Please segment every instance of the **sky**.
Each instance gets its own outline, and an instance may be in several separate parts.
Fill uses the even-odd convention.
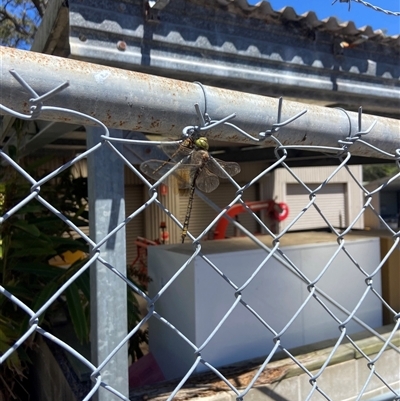
[[[294,8],[297,14],[302,14],[308,11],[314,11],[317,15],[318,19],[324,19],[328,17],[336,17],[340,22],[353,21],[358,29],[366,25],[370,25],[375,30],[379,29],[386,30],[387,35],[400,35],[400,16],[387,15],[382,12],[376,11],[362,4],[351,1],[351,6],[349,11],[349,3],[339,1],[332,5],[333,0],[268,0],[274,10],[278,11],[286,6],[290,6]],[[387,10],[395,12],[400,12],[400,0],[368,0],[369,3]],[[259,3],[259,0],[248,0],[249,5]]]

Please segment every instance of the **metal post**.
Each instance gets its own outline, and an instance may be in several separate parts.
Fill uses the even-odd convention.
[[[91,302],[91,332],[92,362],[98,367],[127,334],[127,285],[102,263],[98,261],[92,266],[90,274]],[[122,160],[113,152],[109,146],[104,145],[88,156],[88,177],[90,228],[90,237],[98,244],[108,233],[124,220],[125,216],[124,181],[124,168]],[[128,396],[128,362],[127,345],[124,345],[105,367],[100,371],[102,380],[124,395]],[[126,271],[126,259],[125,226],[100,247],[101,257],[124,275]],[[94,146],[101,140],[99,136],[105,132],[96,128],[87,127],[87,145],[89,149]],[[108,391],[101,389],[96,394],[98,401],[107,401],[119,399]],[[122,132],[118,130],[113,130],[112,135],[116,137],[122,137]]]
[[[9,69],[14,69],[27,79],[32,86],[40,94],[52,89],[65,81],[70,81],[70,87],[50,99],[52,105],[78,110],[99,119],[108,127],[133,130],[151,133],[162,133],[172,137],[180,135],[185,126],[199,124],[193,104],[198,103],[203,112],[206,95],[209,113],[213,119],[218,120],[236,112],[235,124],[255,137],[277,122],[277,99],[258,95],[205,86],[205,96],[199,84],[186,82],[63,58],[5,48],[0,48],[0,55],[2,62],[0,80],[2,84],[2,101],[4,105],[18,111],[29,112],[28,95],[22,96],[20,84],[9,74]],[[279,138],[284,145],[322,146],[337,146],[339,141],[358,132],[358,113],[284,100],[282,111],[282,122],[307,108],[307,114],[281,129]],[[377,122],[370,134],[364,137],[365,141],[381,150],[391,153],[398,149],[400,126],[399,120],[369,115],[363,115],[361,128],[366,129],[375,121]],[[239,143],[254,143],[243,135],[220,124],[207,133],[208,137],[215,140]],[[94,123],[79,117],[68,116],[58,111],[44,111],[39,118],[46,120],[92,125]],[[376,150],[356,142],[352,147],[352,156],[378,157]],[[261,146],[274,146],[273,141],[266,139]],[[7,114],[1,108],[0,113]]]

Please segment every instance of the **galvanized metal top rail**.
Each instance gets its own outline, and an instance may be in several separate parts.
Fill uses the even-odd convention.
[[[152,133],[161,133],[170,136],[180,136],[187,122],[192,120],[194,125],[200,124],[193,104],[198,103],[202,112],[207,101],[207,109],[212,111],[212,120],[219,120],[236,113],[234,124],[253,136],[257,142],[260,133],[270,130],[277,121],[278,99],[212,87],[129,71],[31,52],[1,47],[1,101],[4,106],[23,113],[30,113],[29,95],[22,92],[21,87],[9,71],[15,70],[40,94],[46,93],[68,80],[71,86],[52,97],[51,104],[55,106],[78,110],[99,119],[108,127]],[[363,115],[361,119],[358,113],[289,101],[284,101],[281,111],[281,121],[287,120],[307,109],[307,113],[293,123],[281,128],[277,136],[282,144],[301,145],[308,147],[316,146],[337,147],[339,142],[362,133],[364,141],[373,146],[371,147],[357,141],[351,145],[352,155],[380,157],[390,157],[376,151],[374,147],[393,155],[400,146],[400,121],[371,115]],[[254,143],[252,139],[221,124],[208,131],[207,136],[211,139],[239,144]],[[54,111],[42,111],[41,119],[52,121],[67,122],[72,124],[93,125],[93,121]],[[277,144],[267,137],[258,145],[271,146]],[[362,132],[372,127],[367,136]],[[1,108],[0,114],[7,114]]]

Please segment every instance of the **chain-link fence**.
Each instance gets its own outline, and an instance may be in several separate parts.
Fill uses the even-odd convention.
[[[378,12],[382,12],[388,15],[399,16],[400,14],[399,12],[386,9],[373,4],[365,1],[363,0],[341,0],[340,2],[350,3],[349,4],[349,11],[351,6],[351,1],[361,4]],[[333,4],[337,2],[337,0],[334,0]]]
[[[2,167],[18,173],[29,186],[16,203],[3,210],[0,221],[4,228],[13,217],[19,220],[19,228],[38,238],[37,249],[47,249],[39,234],[22,221],[30,212],[27,206],[39,204],[63,222],[64,231],[77,233],[90,250],[86,259],[48,286],[53,276],[41,276],[48,293],[31,291],[29,302],[13,288],[18,288],[13,281],[1,286],[2,304],[8,303],[29,321],[23,333],[12,343],[2,342],[1,364],[9,363],[34,334],[82,363],[90,373],[91,386],[80,399],[183,399],[206,396],[224,399],[276,399],[342,399],[346,378],[328,370],[338,364],[347,373],[342,356],[358,360],[358,384],[352,381],[353,399],[367,399],[373,395],[387,393],[387,399],[399,399],[399,310],[381,293],[383,268],[399,250],[399,226],[386,222],[372,199],[399,178],[400,142],[394,138],[394,146],[374,140],[375,124],[394,124],[392,120],[358,114],[358,127],[351,126],[355,114],[341,109],[325,111],[340,114],[347,123],[339,129],[347,134],[338,139],[336,145],[310,141],[307,128],[300,136],[284,137],[307,116],[308,107],[291,115],[283,111],[284,101],[276,99],[275,122],[260,132],[249,132],[236,123],[233,115],[214,119],[215,110],[209,101],[209,88],[195,82],[202,97],[194,105],[191,121],[180,121],[181,138],[175,141],[151,142],[163,151],[139,164],[133,164],[121,149],[121,143],[135,150],[150,146],[148,140],[128,139],[90,115],[64,108],[42,105],[67,88],[67,83],[41,96],[16,72],[11,72],[31,98],[29,115],[18,113],[2,105],[2,111],[25,120],[40,119],[42,115],[62,115],[66,122],[75,115],[100,127],[87,129],[88,150],[70,159],[38,180],[13,159],[12,146],[1,150]],[[147,210],[153,210],[147,217],[157,226],[154,216],[160,212],[171,231],[177,231],[176,244],[152,247],[149,257],[150,284],[148,292],[125,272],[125,229]],[[59,299],[88,303],[81,283],[91,269],[90,310],[92,325],[92,356],[87,356],[49,329],[45,318]],[[90,235],[85,232],[74,216],[58,208],[42,191],[67,169],[88,158]],[[222,161],[213,157],[208,141],[218,140],[217,130],[222,127],[232,139],[230,145],[244,142],[274,147],[275,159],[267,162],[245,185],[234,180],[242,167],[233,160]],[[295,214],[288,203],[289,215],[284,222],[279,219],[287,210],[279,198],[265,215],[244,200],[247,192],[279,169],[287,172],[296,188],[308,197]],[[128,390],[127,346],[149,323],[150,327],[150,351],[160,365],[165,382]],[[359,209],[342,226],[331,220],[330,209],[339,205],[322,205],[320,200],[336,177],[343,172],[358,189],[361,201]],[[394,174],[375,186],[366,186],[349,165],[354,154],[372,154],[385,159],[395,167]],[[291,152],[304,149],[318,152],[334,166],[319,184],[311,185],[292,165]],[[122,218],[123,180],[124,165],[148,190],[148,198],[128,216]],[[326,232],[307,233],[308,242],[299,242],[297,249],[288,239],[299,221],[306,220],[315,215],[325,224]],[[161,186],[167,182],[171,188],[172,176],[180,188],[188,190],[186,210],[179,216],[172,209]],[[192,233],[190,223],[199,198],[214,210],[214,218],[202,226],[198,233]],[[145,307],[144,313],[127,333],[127,292],[135,295]],[[205,241],[218,223],[225,220],[243,237],[228,240]],[[216,205],[209,195],[218,188],[225,181],[235,193],[228,202]],[[369,237],[362,231],[354,232],[367,213],[379,224],[380,232]],[[263,235],[256,235],[228,211],[238,204]],[[318,362],[311,350],[297,347],[328,339],[331,343],[318,353]],[[23,253],[23,246],[14,237],[15,245],[2,242],[3,270],[7,269],[6,247],[18,247],[14,256]],[[305,383],[301,389],[288,381],[286,393],[276,385],[301,376]],[[390,244],[380,256],[377,236],[386,236]],[[391,323],[384,333],[378,329],[382,321],[382,307]],[[318,245],[326,234],[330,249],[322,252]],[[369,335],[362,341],[355,333],[365,330]],[[248,363],[229,368],[223,366],[251,359]]]

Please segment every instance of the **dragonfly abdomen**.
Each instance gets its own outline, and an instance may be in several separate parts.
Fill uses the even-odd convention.
[[[196,181],[203,169],[209,158],[208,153],[204,152],[207,155],[202,155],[202,159],[203,161],[199,167],[200,168],[196,169],[192,179],[191,187],[190,188],[189,197],[186,214],[181,235],[182,241],[183,244],[187,234],[193,203],[196,184]]]

